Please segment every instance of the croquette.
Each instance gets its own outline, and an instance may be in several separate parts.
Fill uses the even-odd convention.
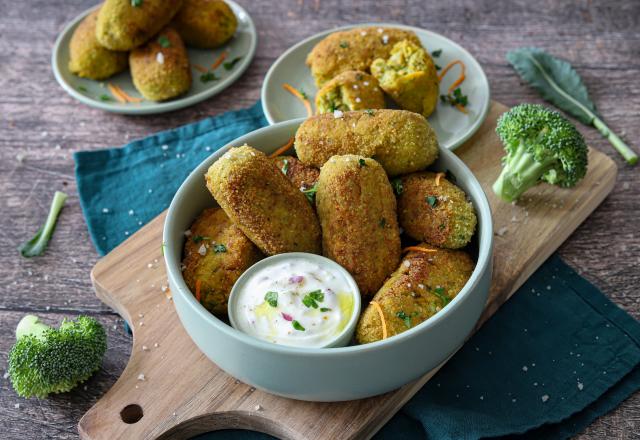
[[[426,118],[435,110],[439,95],[439,81],[434,62],[429,54],[421,46],[407,40],[396,43],[387,59],[379,58],[373,61],[371,68],[372,75],[377,78],[381,87],[401,108],[421,114]]]
[[[318,88],[342,72],[349,70],[356,70],[368,72],[371,64],[376,58],[387,58],[393,46],[399,41],[408,40],[420,45],[419,40],[413,32],[394,28],[370,27],[363,27],[332,33],[318,43],[307,56],[306,63],[310,68]]]
[[[268,255],[289,252],[306,252],[319,254],[321,250],[320,229],[318,220],[311,205],[303,193],[292,185],[275,163],[261,152],[246,145],[228,151],[210,167],[205,177],[208,189],[230,218],[261,251]]]
[[[305,164],[293,156],[276,156],[273,160],[282,172],[291,182],[294,186],[302,191],[307,190],[314,187],[318,179],[320,171],[316,168]]]
[[[190,67],[186,49],[178,33],[171,28],[166,28],[145,45],[130,52],[129,60],[132,79],[136,88],[146,99],[154,101],[161,101],[176,97],[185,93],[190,89],[192,79]]]
[[[398,217],[400,225],[406,234],[419,241],[423,241],[435,246],[453,249],[462,248],[468,244],[475,232],[477,217],[473,206],[462,190],[444,177],[444,173],[420,172],[401,177],[401,192],[398,198]]]
[[[376,159],[390,176],[394,176],[422,170],[434,162],[438,156],[438,143],[436,135],[426,119],[418,114],[402,110],[381,109],[352,112],[337,112],[310,117],[301,124],[295,135],[295,148],[298,158],[309,165],[320,167],[333,155],[355,154]]]
[[[75,30],[71,38],[69,45],[69,70],[73,73],[81,77],[96,80],[102,80],[110,77],[125,70],[128,64],[128,54],[124,52],[113,51],[105,48],[98,43],[95,34],[96,24],[99,11],[95,11],[85,17]]]
[[[221,208],[216,207],[208,209],[198,216],[190,228],[185,240],[183,258],[183,277],[188,287],[195,295],[199,295],[201,303],[211,312],[215,314],[226,314],[228,297],[235,282],[242,273],[261,258],[261,254],[257,247],[233,224]]]
[[[396,200],[384,169],[375,160],[355,155],[333,156],[321,169],[316,194],[316,207],[322,230],[323,254],[343,266],[354,278],[364,299],[371,297],[382,285],[386,277],[397,267],[401,253],[400,235],[396,215]]]
[[[172,25],[179,33],[187,46],[204,49],[211,49],[216,48],[222,45],[232,38],[236,31],[238,23],[235,15],[229,5],[222,0],[184,0],[183,5],[173,19]]]
[[[96,25],[96,37],[101,45],[112,50],[129,51],[145,43],[167,25],[182,6],[183,0],[106,0],[101,8]]]
[[[315,100],[317,112],[321,113],[334,112],[335,110],[346,111],[384,108],[385,104],[384,95],[375,78],[368,74],[360,71],[346,71],[341,73],[329,81],[317,92]]]
[[[434,252],[412,251],[408,253],[394,272],[375,295],[360,317],[356,332],[356,339],[361,344],[373,342],[383,339],[383,327],[382,314],[388,337],[401,333],[421,323],[438,312],[458,294],[471,276],[475,263],[467,253],[458,250],[436,249],[422,245],[418,246]]]

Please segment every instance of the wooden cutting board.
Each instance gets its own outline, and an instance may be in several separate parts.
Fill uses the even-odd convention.
[[[240,382],[223,372],[200,352],[181,326],[170,297],[161,251],[163,213],[97,263],[91,274],[97,296],[127,320],[133,329],[133,348],[129,363],[116,383],[80,420],[78,430],[83,439],[126,439],[187,438],[208,431],[232,428],[258,430],[285,439],[362,439],[370,437],[411,397],[435,374],[435,370],[398,390],[368,399],[336,403],[303,402],[271,395]],[[509,297],[602,201],[614,186],[617,170],[613,161],[598,151],[590,150],[588,174],[578,187],[568,190],[541,184],[516,205],[501,202],[492,194],[491,185],[499,173],[502,147],[494,132],[497,116],[507,109],[501,104],[493,103],[488,117],[476,134],[456,152],[474,172],[488,195],[494,217],[495,243],[493,284],[487,306],[478,326],[493,314]]]

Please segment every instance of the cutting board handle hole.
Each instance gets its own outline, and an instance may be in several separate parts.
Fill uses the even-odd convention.
[[[123,422],[129,424],[134,424],[138,422],[143,416],[143,411],[141,406],[137,404],[131,404],[126,406],[121,410],[120,415]]]

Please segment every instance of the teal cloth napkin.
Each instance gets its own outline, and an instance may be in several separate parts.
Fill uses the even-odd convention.
[[[557,256],[552,256],[445,366],[374,438],[381,439],[469,439],[492,438],[527,439],[563,439],[580,432],[596,418],[612,409],[640,387],[640,324],[610,301],[595,287],[582,278]],[[76,176],[81,204],[92,240],[101,254],[108,252],[167,207],[175,191],[192,169],[215,150],[237,137],[267,124],[259,103],[250,108],[221,115],[135,141],[123,147],[75,154]],[[198,439],[268,439],[268,435],[246,431],[220,431],[203,435]]]

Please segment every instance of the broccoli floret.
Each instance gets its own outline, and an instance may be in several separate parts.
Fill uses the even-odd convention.
[[[75,321],[64,320],[58,329],[51,328],[32,315],[26,315],[19,323],[16,330],[17,340],[9,354],[9,374],[13,387],[20,396],[28,398],[33,396],[43,398],[52,393],[66,392],[88,379],[100,366],[107,347],[105,330],[99,322],[89,317],[81,316]]]
[[[493,187],[496,194],[508,202],[516,200],[528,189],[543,181],[563,187],[572,187],[586,175],[588,161],[587,156],[588,150],[583,137],[573,124],[557,112],[540,105],[530,104],[521,104],[504,113],[498,120],[496,131],[503,143],[507,154],[503,159],[503,170]]]

